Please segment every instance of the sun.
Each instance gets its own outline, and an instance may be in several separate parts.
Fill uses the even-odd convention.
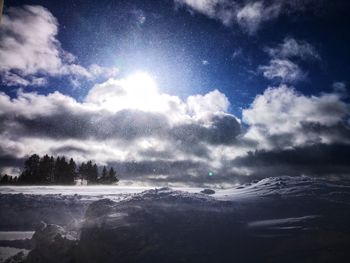
[[[156,83],[151,75],[145,72],[137,72],[127,76],[126,80],[126,84],[128,88],[133,90],[137,90],[138,93],[146,93],[150,92],[151,94],[154,93],[158,92],[157,86]]]
[[[123,110],[136,110],[148,112],[163,112],[169,109],[169,96],[161,93],[153,77],[149,74],[145,72],[136,72],[121,79],[110,79],[105,83],[94,86],[87,96],[87,101],[112,112],[117,112]]]
[[[161,93],[159,91],[156,83],[153,77],[149,74],[145,72],[136,72],[126,77],[124,84],[127,94],[124,98],[129,105],[134,108],[145,111],[160,111],[164,107],[163,103],[164,104]]]

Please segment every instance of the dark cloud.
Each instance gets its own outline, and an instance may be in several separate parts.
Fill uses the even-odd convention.
[[[248,153],[248,155],[244,157],[237,157],[232,163],[232,165],[242,168],[244,167],[252,170],[252,176],[265,177],[284,175],[296,176],[299,175],[322,176],[347,176],[350,172],[350,165],[348,156],[350,155],[350,145],[340,144],[334,144],[330,145],[324,144],[317,144],[315,145],[301,147],[297,147],[292,149],[278,150],[270,150],[272,151],[262,150]]]
[[[129,140],[146,136],[157,136],[160,132],[165,130],[169,126],[165,117],[160,114],[150,113],[134,110],[123,110],[113,114],[105,111],[97,112],[90,112],[82,110],[81,112],[73,112],[66,108],[60,108],[51,115],[40,115],[27,117],[22,115],[3,116],[3,129],[10,130],[12,126],[17,128],[13,130],[13,136],[40,137],[46,137],[58,139],[65,139],[69,138],[78,139],[86,139],[90,138],[101,139],[115,138]]]
[[[8,154],[6,155],[0,155],[0,171],[2,167],[15,167],[19,168],[22,167],[24,162],[25,158],[18,158],[15,156],[13,156]]]
[[[16,154],[17,153],[16,149],[12,149],[11,148],[12,152],[9,152],[9,151],[5,149],[0,145],[0,172],[2,167],[17,167],[17,168],[22,166],[24,161],[24,158],[17,157]]]
[[[181,140],[190,143],[201,141],[205,141],[211,144],[232,144],[235,140],[237,136],[241,133],[241,126],[237,119],[234,116],[226,114],[220,114],[218,115],[213,115],[209,117],[209,121],[210,125],[206,124],[207,125],[201,125],[197,123],[185,124],[174,127],[170,132],[171,136],[176,140]]]
[[[292,146],[296,146],[296,142],[303,136],[303,141],[302,145],[308,145],[319,144],[325,141],[329,141],[333,143],[342,143],[346,144],[350,143],[350,127],[344,122],[339,122],[332,125],[326,125],[316,122],[300,121],[300,126],[297,131],[287,131],[282,133],[274,134],[270,134],[266,131],[264,139],[269,146],[274,149],[281,149]]]
[[[203,121],[202,120],[188,124],[176,124],[171,127],[165,114],[147,112],[136,110],[122,110],[115,113],[105,111],[93,112],[84,110],[78,111],[73,111],[69,108],[59,107],[55,112],[49,115],[39,114],[35,116],[28,116],[17,114],[11,114],[0,116],[3,125],[0,131],[8,131],[12,129],[12,136],[41,137],[45,137],[57,139],[85,139],[92,138],[98,140],[115,139],[128,140],[132,140],[144,137],[152,137],[165,138],[186,143],[193,144],[204,142],[212,144],[232,144],[241,131],[240,123],[234,116],[227,114],[213,114],[207,120]]]
[[[309,133],[314,134],[318,134],[319,138],[319,141],[322,141],[322,137],[328,138],[332,141],[335,141],[339,143],[343,142],[345,143],[349,143],[350,141],[350,127],[344,122],[340,122],[330,126],[319,124],[321,123],[313,122],[301,122],[302,130],[302,132],[306,134]]]
[[[175,156],[173,152],[169,150],[162,150],[150,149],[148,150],[142,150],[138,153],[143,157],[150,158],[157,158],[161,160],[164,159],[173,159]]]
[[[126,162],[112,162],[108,164],[115,167],[120,174],[121,179],[153,184],[154,185],[175,184],[191,186],[200,186],[218,184],[216,185],[225,184],[232,184],[236,183],[240,180],[241,181],[248,180],[241,174],[237,172],[234,173],[224,169],[213,170],[208,163],[188,160],[176,161],[172,160],[168,161],[164,160],[158,160],[156,161]],[[209,172],[213,172],[213,176],[209,176]]]

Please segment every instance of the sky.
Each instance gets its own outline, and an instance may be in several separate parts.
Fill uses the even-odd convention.
[[[56,1],[13,1],[6,1],[0,27],[0,171],[14,175],[19,174],[25,158],[32,154],[66,155],[80,162],[92,160],[101,165],[115,166],[123,183],[229,187],[237,183],[273,176],[298,175],[338,178],[347,178],[350,171],[350,125],[349,112],[350,36],[348,16],[350,1],[300,0],[218,0],[106,1],[78,0]]]

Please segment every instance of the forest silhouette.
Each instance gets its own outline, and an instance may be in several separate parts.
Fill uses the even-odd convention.
[[[59,156],[55,158],[52,156],[45,155],[41,158],[38,154],[34,154],[24,161],[24,167],[22,173],[17,177],[13,177],[6,174],[0,177],[0,184],[38,185],[68,185],[81,184],[85,182],[88,184],[116,184],[119,180],[113,167],[108,168],[104,165],[100,174],[99,172],[99,168],[96,163],[94,163],[90,160],[86,162],[82,162],[78,167],[73,158],[67,160],[65,156]]]

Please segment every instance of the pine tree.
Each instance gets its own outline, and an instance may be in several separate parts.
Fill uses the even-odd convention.
[[[6,174],[2,176],[0,182],[0,184],[7,185],[5,184],[9,184],[9,176]]]
[[[92,183],[96,183],[98,178],[98,168],[96,164],[95,163],[92,167],[91,172],[90,182]]]
[[[116,176],[116,172],[113,168],[112,166],[109,171],[109,176],[108,176],[109,178],[108,179],[109,183],[117,183],[119,181],[117,177]]]
[[[58,157],[57,157],[55,165],[54,173],[55,183],[58,184],[70,184],[71,182],[68,175],[69,173],[69,166],[64,156],[60,158]]]
[[[54,185],[55,184],[59,184],[59,183],[61,179],[60,180],[61,172],[61,158],[58,156],[56,159],[54,167],[53,178]]]
[[[83,164],[82,162],[78,169],[78,173],[81,180],[87,179],[86,170],[86,165],[84,161]]]
[[[71,158],[68,165],[67,182],[69,184],[74,184],[74,181],[77,175],[76,172],[76,165],[73,159],[74,158]]]
[[[24,184],[34,184],[40,182],[39,169],[39,165],[40,157],[36,154],[34,154],[31,156],[25,161],[24,170],[20,176],[19,181]]]
[[[83,163],[80,168],[79,170],[84,177],[88,182],[88,184],[92,184],[97,182],[98,176],[98,169],[96,164],[92,164],[92,161],[90,160],[85,164]]]
[[[108,177],[108,172],[106,166],[103,166],[102,172],[100,180],[103,184],[104,183],[107,181]]]
[[[103,167],[101,176],[99,179],[98,167],[96,163],[93,163],[90,159],[87,163],[83,162],[78,168],[73,158],[70,158],[69,162],[67,162],[65,157],[57,156],[56,160],[51,156],[45,155],[41,158],[38,154],[34,154],[25,161],[23,173],[18,177],[9,177],[8,175],[0,176],[0,183],[5,184],[17,184],[15,183],[24,184],[74,184],[75,180],[78,176],[83,179],[87,180],[88,184],[102,183],[111,184],[119,181],[112,166],[108,171],[106,166]]]
[[[12,176],[9,176],[8,183],[8,184],[12,185],[10,184],[13,184],[14,181]]]
[[[16,175],[14,178],[13,176],[12,184],[17,184],[18,182],[18,178]]]
[[[86,165],[85,169],[86,169],[85,171],[86,175],[86,179],[88,183],[91,183],[91,180],[93,176],[92,173],[92,162],[91,160],[87,162]]]
[[[50,176],[52,167],[51,166],[51,160],[49,156],[47,154],[40,159],[39,166],[39,170],[38,175],[39,179],[39,183],[43,184],[47,184],[50,183]]]

